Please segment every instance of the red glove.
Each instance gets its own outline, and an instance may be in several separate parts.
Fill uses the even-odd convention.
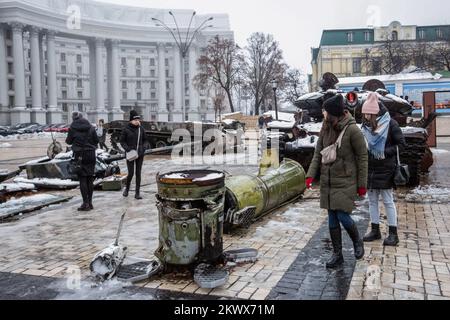
[[[358,190],[358,194],[360,197],[364,197],[367,193],[367,189],[363,187],[359,187]]]
[[[313,188],[312,187],[312,183],[314,182],[314,178],[309,178],[311,177],[307,178],[306,179],[306,187],[309,189]]]

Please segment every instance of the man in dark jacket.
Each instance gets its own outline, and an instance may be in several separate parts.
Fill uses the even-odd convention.
[[[139,200],[143,198],[140,196],[141,177],[141,173],[144,159],[145,147],[147,140],[145,130],[141,126],[141,118],[135,110],[130,111],[130,123],[123,129],[120,141],[121,146],[127,153],[133,150],[136,150],[138,154],[138,158],[129,162],[127,159],[127,164],[128,172],[126,188],[123,194],[124,197],[128,197],[131,183],[136,169],[136,184],[135,199]]]
[[[93,209],[92,201],[94,185],[93,185],[95,172],[96,156],[96,147],[99,142],[95,129],[88,120],[84,119],[81,113],[75,111],[72,115],[73,122],[70,127],[66,141],[67,144],[72,146],[72,150],[75,161],[79,161],[81,164],[81,170],[77,173],[80,183],[80,189],[83,200],[83,204],[77,211],[89,211]]]

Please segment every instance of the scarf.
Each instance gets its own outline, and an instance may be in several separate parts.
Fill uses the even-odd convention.
[[[380,160],[385,159],[385,154],[384,154],[389,128],[391,118],[388,111],[382,116],[376,119],[378,124],[377,129],[373,133],[372,129],[365,124],[362,126],[362,130],[365,137],[368,143],[368,148],[369,152],[375,159]]]

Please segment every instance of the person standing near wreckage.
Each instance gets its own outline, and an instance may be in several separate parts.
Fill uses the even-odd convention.
[[[326,99],[323,106],[324,121],[313,159],[307,174],[306,184],[310,189],[315,179],[320,178],[320,207],[328,210],[329,222],[329,230],[333,248],[333,255],[326,264],[326,268],[335,268],[343,264],[341,223],[349,235],[353,243],[355,256],[358,260],[364,257],[364,244],[360,236],[356,225],[350,215],[354,209],[357,196],[365,196],[367,192],[368,156],[366,142],[361,130],[357,127],[355,119],[345,109],[343,96],[339,94]],[[336,151],[335,156],[331,156],[326,151],[327,146]]]
[[[139,200],[143,198],[140,196],[141,178],[141,173],[144,159],[146,138],[145,131],[141,125],[141,118],[135,110],[131,110],[130,115],[130,121],[127,126],[123,129],[120,141],[120,144],[127,154],[127,162],[128,174],[126,188],[123,194],[124,197],[128,197],[132,180],[135,172],[136,174],[136,184],[135,199]],[[129,155],[135,155],[132,157]]]
[[[369,209],[371,220],[371,231],[362,239],[366,242],[381,240],[380,224],[379,198],[382,197],[386,213],[388,218],[389,234],[383,243],[386,246],[396,246],[399,242],[397,230],[397,212],[393,196],[394,180],[394,176],[397,164],[397,156],[402,151],[405,144],[405,140],[402,132],[397,122],[392,118],[383,103],[379,101],[377,93],[371,92],[362,107],[363,121],[362,131],[368,141],[369,151],[369,172],[368,185]]]
[[[69,129],[68,135],[66,139],[67,144],[72,146],[73,157],[78,161],[80,165],[77,173],[80,184],[80,189],[83,201],[82,205],[77,211],[89,211],[94,209],[92,202],[94,187],[94,182],[96,158],[96,150],[99,140],[95,129],[88,120],[84,119],[80,112],[73,112],[72,117],[73,121]]]

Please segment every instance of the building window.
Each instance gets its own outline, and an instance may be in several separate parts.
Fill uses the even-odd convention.
[[[169,77],[170,75],[170,74],[169,70],[165,70],[166,77]]]
[[[62,93],[62,99],[67,99],[67,91],[63,90]]]
[[[156,99],[156,93],[155,92],[151,92],[151,99]]]
[[[151,81],[151,87],[149,88],[153,89],[156,89],[156,82],[155,81]]]
[[[8,72],[9,74],[13,74],[14,73],[13,70],[13,64],[12,63],[8,63]]]
[[[12,57],[12,47],[11,46],[7,46],[7,57]]]
[[[61,62],[65,62],[66,60],[66,54],[65,53],[61,53],[60,58]]]
[[[353,59],[353,73],[361,73],[361,59]]]
[[[141,77],[141,70],[140,69],[136,69],[136,77]]]
[[[366,31],[367,32],[364,32],[365,41],[368,42],[372,41],[371,40],[370,32]]]
[[[82,55],[81,54],[77,54],[77,58],[76,59],[77,63],[82,63]]]
[[[122,57],[121,60],[121,65],[124,66],[122,67],[127,66],[127,61],[126,57]]]
[[[393,41],[397,41],[398,39],[398,32],[396,31],[392,31],[391,36],[391,40]]]
[[[152,58],[150,60],[150,66],[155,66],[155,60],[156,59]]]
[[[156,70],[150,70],[150,76],[154,78],[156,76],[155,71]]]
[[[78,111],[80,112],[84,112],[84,107],[82,103],[79,103],[78,106]]]
[[[83,73],[82,66],[77,66],[77,73],[78,75],[82,75]]]
[[[61,72],[62,74],[66,74],[67,73],[67,69],[65,65],[62,65],[61,68]]]
[[[125,77],[127,76],[127,69],[122,69],[122,76]]]
[[[165,66],[168,67],[169,65],[169,59],[166,58],[165,61]]]
[[[352,32],[348,32],[347,35],[347,40],[350,44],[351,43],[354,41],[354,33]]]
[[[78,91],[77,93],[78,99],[83,99],[83,92],[82,91]]]
[[[425,30],[419,30],[419,39],[424,40],[426,35],[426,34]]]
[[[436,31],[436,35],[437,39],[442,39],[443,37],[443,32],[441,28],[437,28]]]
[[[136,66],[139,67],[141,66],[141,58],[136,58]]]
[[[122,81],[122,89],[127,89],[127,81]]]
[[[137,92],[137,100],[141,100],[142,98],[142,94],[139,92]]]
[[[9,90],[14,90],[14,80],[10,79],[9,80]]]
[[[62,80],[61,78],[61,87],[67,87],[67,79],[63,78]]]
[[[142,89],[142,86],[141,81],[137,81],[136,84],[136,88],[138,89]]]
[[[166,100],[169,100],[170,98],[170,93],[168,92],[166,92]]]
[[[127,93],[128,92],[124,91],[122,93],[122,98],[123,100],[127,100],[128,98]]]
[[[77,88],[83,88],[83,83],[82,79],[77,79]]]
[[[68,112],[68,107],[67,103],[62,103],[62,111],[64,112]]]

